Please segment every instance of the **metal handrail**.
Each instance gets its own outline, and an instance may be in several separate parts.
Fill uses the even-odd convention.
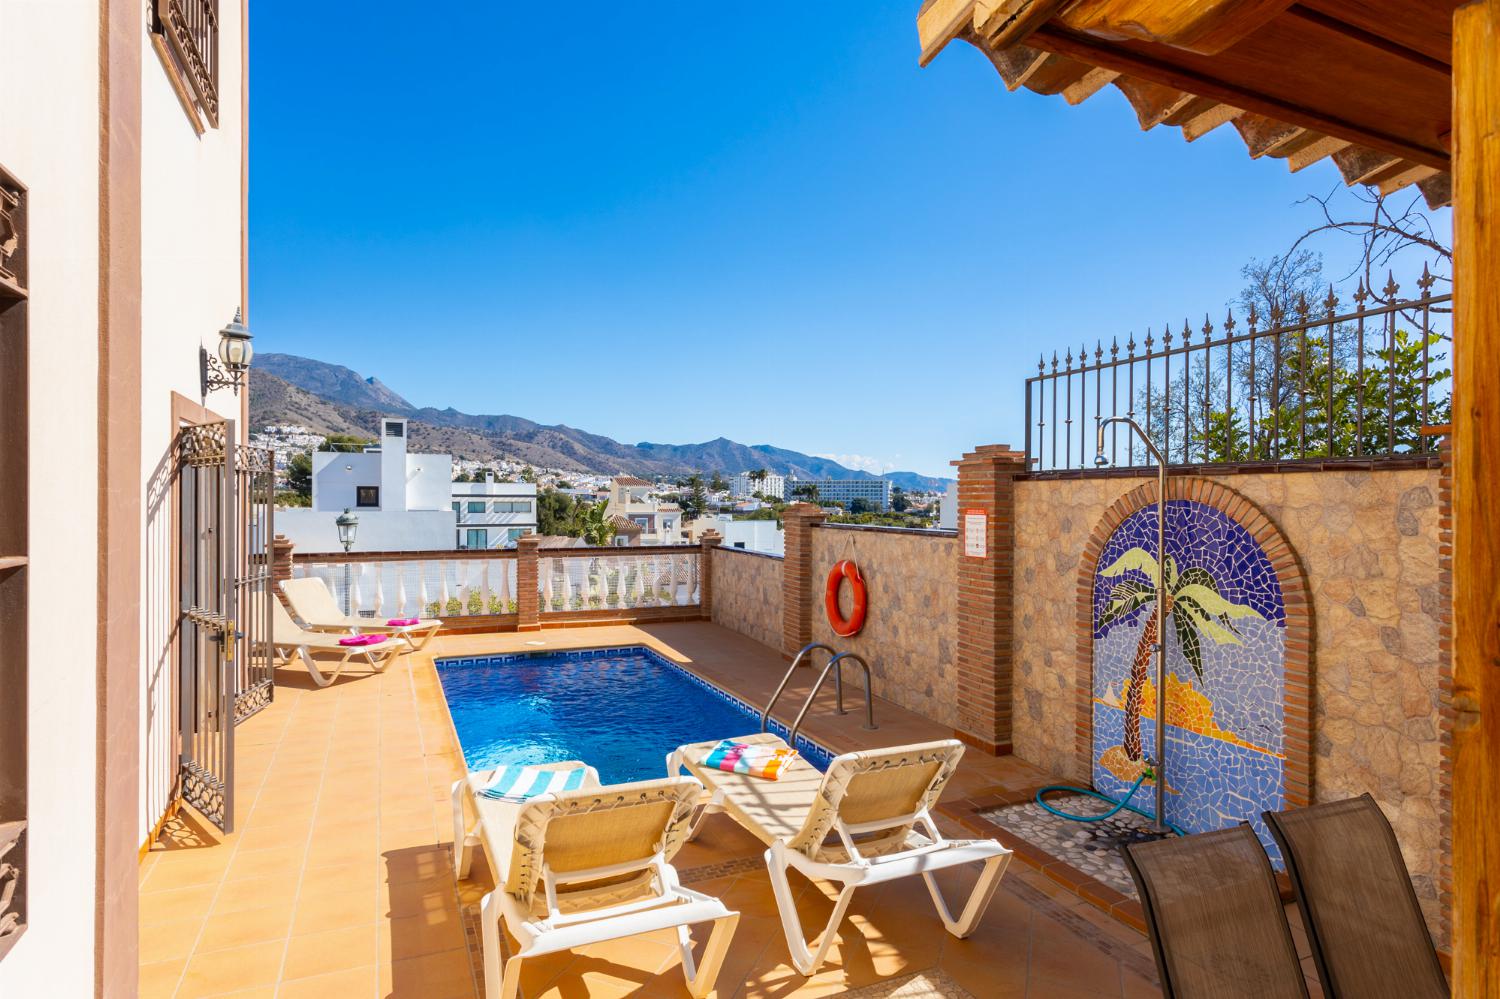
[[[802,659],[815,649],[822,649],[828,653],[831,661],[838,656],[837,651],[829,646],[821,643],[810,643],[801,649],[793,659],[785,675],[773,694],[762,714],[760,728],[762,732],[766,731],[772,709],[784,690]],[[839,694],[840,702],[839,707],[842,714],[841,691],[841,683],[836,680],[836,689]]]
[[[865,730],[873,730],[877,729],[873,716],[873,708],[871,674],[868,664],[861,656],[851,652],[843,652],[833,656],[815,682],[802,708],[790,728],[787,740],[788,745],[795,746],[796,735],[803,720],[830,671],[834,671],[836,690],[841,690],[841,661],[847,658],[855,661],[863,668],[865,676],[866,723],[862,726]],[[840,702],[839,713],[845,713]]]

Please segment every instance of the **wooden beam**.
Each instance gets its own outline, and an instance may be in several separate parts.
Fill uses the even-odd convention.
[[[977,0],[974,6],[973,23],[975,32],[993,46],[999,48],[1021,43],[1035,30],[1048,20],[1068,0]]]
[[[1376,186],[1382,195],[1387,195],[1435,175],[1439,172],[1428,166],[1400,161],[1379,175],[1371,179],[1370,183]]]
[[[1424,180],[1419,180],[1417,184],[1430,208],[1434,209],[1452,204],[1453,198],[1452,174],[1444,171]]]
[[[1069,105],[1077,105],[1102,89],[1120,75],[1115,71],[1094,67],[1076,82],[1063,89],[1062,94]]]
[[[1154,55],[1102,39],[1067,30],[1054,21],[1039,28],[1030,37],[1030,45],[1127,75],[1241,107],[1248,112],[1338,137],[1445,170],[1450,166],[1446,151],[1433,149],[1397,136],[1359,125],[1313,108],[1300,106],[1197,70],[1174,64]]]
[[[917,17],[920,50],[919,65],[926,66],[948,43],[972,24],[975,0],[934,0],[924,5]]]
[[[1245,114],[1234,120],[1233,124],[1245,143],[1251,157],[1256,158],[1273,153],[1280,147],[1304,134],[1306,129],[1290,123],[1258,114]]]
[[[1186,141],[1192,142],[1213,130],[1243,115],[1243,110],[1230,105],[1219,103],[1184,122],[1181,127]]]
[[[1014,91],[1024,85],[1042,66],[1051,54],[1022,45],[1018,45],[1007,49],[993,50],[983,46],[980,47],[997,71],[1008,90]]]
[[[1453,508],[1453,760],[1453,995],[1461,997],[1500,996],[1500,796],[1500,605],[1500,375],[1500,149],[1500,0],[1477,0],[1457,10],[1454,19],[1454,165]]]
[[[1114,84],[1125,96],[1135,111],[1142,130],[1149,130],[1184,108],[1195,99],[1195,95],[1173,88],[1131,77],[1121,76]]]
[[[1297,172],[1350,146],[1347,140],[1329,136],[1318,136],[1301,148],[1286,157],[1290,172]]]
[[[1350,185],[1367,182],[1396,163],[1400,162],[1400,158],[1387,153],[1358,146],[1354,146],[1332,157],[1346,183]]]

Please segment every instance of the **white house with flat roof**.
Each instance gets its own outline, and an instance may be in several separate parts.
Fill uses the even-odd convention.
[[[515,548],[519,538],[537,531],[537,486],[533,483],[497,481],[492,472],[486,472],[484,480],[475,482],[455,482],[451,483],[452,509],[456,518],[456,547],[463,549]]]
[[[456,546],[452,455],[408,452],[408,420],[389,417],[381,419],[378,443],[359,451],[313,452],[311,507],[277,510],[276,531],[290,539],[299,552],[340,551],[336,519],[346,508],[359,519],[352,551],[390,551],[451,550]]]

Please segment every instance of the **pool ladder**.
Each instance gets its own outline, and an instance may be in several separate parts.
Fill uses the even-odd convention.
[[[848,659],[858,664],[864,671],[864,694],[866,719],[862,727],[866,730],[876,730],[873,712],[871,673],[869,665],[864,658],[853,652],[839,652],[826,644],[813,642],[803,647],[793,659],[785,675],[761,715],[761,732],[767,731],[772,711],[802,660],[815,650],[821,650],[829,654],[829,659],[814,683],[801,709],[790,727],[786,743],[794,747],[797,733],[814,699],[831,672],[834,677],[836,713],[842,715],[847,714],[843,702],[841,666],[843,660]]]

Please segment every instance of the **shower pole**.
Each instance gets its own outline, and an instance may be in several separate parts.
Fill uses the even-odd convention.
[[[1152,765],[1154,769],[1155,814],[1153,820],[1153,832],[1164,834],[1169,831],[1164,815],[1166,784],[1165,750],[1166,744],[1166,681],[1165,638],[1166,592],[1165,581],[1165,517],[1167,460],[1135,420],[1128,417],[1112,416],[1102,420],[1098,425],[1095,465],[1101,467],[1111,464],[1105,455],[1105,429],[1116,422],[1129,426],[1140,438],[1157,465],[1158,501],[1156,596],[1155,606],[1157,633],[1155,647],[1157,662],[1156,701],[1156,759]]]

